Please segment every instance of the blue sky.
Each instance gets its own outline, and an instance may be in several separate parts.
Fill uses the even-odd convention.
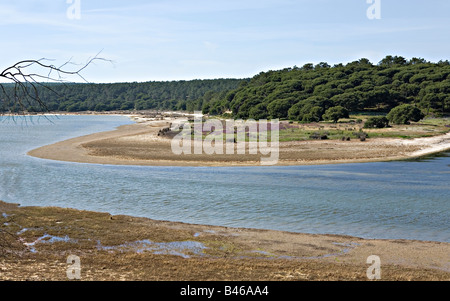
[[[101,50],[101,56],[115,63],[98,62],[83,71],[83,77],[92,82],[128,82],[251,77],[261,72],[323,61],[333,64],[350,62],[364,57],[377,64],[385,55],[400,55],[408,58],[419,57],[434,61],[450,59],[450,0],[381,0],[381,19],[370,20],[366,13],[370,5],[366,0],[132,0],[125,1],[104,0],[0,0],[0,23],[2,39],[0,70],[20,60],[45,58],[52,59],[55,66],[71,59],[82,64]],[[72,1],[81,1],[80,19],[71,19],[66,15]]]

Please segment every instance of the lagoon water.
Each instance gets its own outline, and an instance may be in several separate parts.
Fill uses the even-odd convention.
[[[111,130],[120,125],[133,123],[127,116],[52,116],[47,118],[34,116],[15,118],[0,117],[0,200],[28,206],[54,206],[146,217],[154,219],[235,227],[256,228],[320,234],[341,234],[368,238],[391,239],[411,239],[450,242],[450,153],[420,160],[355,164],[277,167],[159,167],[101,165],[60,162],[29,157],[26,153],[35,148],[63,140],[96,132]]]

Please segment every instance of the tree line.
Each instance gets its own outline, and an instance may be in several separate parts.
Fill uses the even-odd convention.
[[[350,112],[379,112],[388,113],[392,109],[400,105],[409,104],[421,109],[425,114],[443,115],[450,113],[450,61],[440,61],[436,63],[432,63],[420,58],[413,58],[409,60],[399,56],[387,56],[377,64],[373,64],[367,59],[362,59],[344,65],[340,64],[332,66],[324,62],[316,65],[306,64],[301,67],[286,68],[282,70],[262,72],[248,81],[243,81],[237,89],[230,91],[224,96],[217,96],[204,103],[203,113],[220,114],[231,110],[236,118],[250,118],[254,119],[275,118],[288,119],[303,122],[321,121],[329,108],[341,107]]]
[[[325,118],[334,119],[331,112],[343,109],[348,112],[387,113],[397,106],[408,104],[420,109],[424,114],[445,115],[450,113],[450,64],[448,60],[433,63],[421,58],[406,59],[400,56],[387,56],[375,65],[365,58],[346,64],[337,64],[331,67],[326,61],[315,65],[310,63],[302,66],[262,72],[252,78],[246,79],[223,79],[133,83],[87,84],[53,83],[38,87],[37,92],[44,103],[45,109],[31,102],[26,103],[26,112],[57,111],[76,112],[85,111],[150,110],[201,111],[206,114],[215,115],[230,114],[233,118],[254,119],[277,118],[305,122],[321,121]],[[10,99],[0,97],[2,112],[19,112],[24,110]],[[14,89],[14,85],[2,84],[3,88],[7,93]]]
[[[36,87],[38,94],[44,105],[31,101],[20,104],[14,101],[14,97],[7,98],[0,95],[0,102],[4,105],[0,107],[3,112],[41,112],[45,111],[56,112],[108,111],[149,110],[166,110],[189,111],[201,110],[203,97],[209,94],[232,90],[238,87],[241,79],[215,79],[213,80],[201,80],[181,81],[130,83],[95,84],[85,83],[46,83]],[[16,88],[14,84],[2,84],[6,95],[13,95]]]

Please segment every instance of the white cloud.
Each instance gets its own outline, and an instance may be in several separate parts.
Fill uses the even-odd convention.
[[[156,0],[148,1],[140,0],[124,1],[114,0],[102,1],[82,0],[82,20],[69,20],[66,15],[68,5],[65,0],[26,0],[0,1],[0,26],[8,47],[0,49],[3,64],[19,59],[47,57],[63,62],[73,56],[78,62],[104,49],[103,55],[117,62],[115,67],[99,65],[87,71],[98,81],[115,78],[122,81],[127,77],[131,82],[135,78],[182,78],[205,76],[217,77],[223,75],[247,76],[274,66],[285,67],[313,61],[327,61],[334,63],[344,60],[355,60],[364,55],[371,59],[388,54],[407,53],[411,49],[416,50],[415,55],[429,59],[427,53],[446,59],[450,50],[450,43],[442,38],[449,35],[448,19],[424,19],[420,13],[420,6],[414,11],[413,0],[409,9],[410,15],[397,17],[388,4],[383,5],[383,20],[372,22],[367,20],[365,12],[367,6],[365,1],[354,0],[341,6],[334,0],[192,0]]]

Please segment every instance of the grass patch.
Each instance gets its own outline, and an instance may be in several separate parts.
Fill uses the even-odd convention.
[[[370,138],[393,138],[410,139],[424,137],[430,137],[445,134],[450,132],[450,118],[429,118],[407,125],[391,125],[387,128],[377,129],[364,129],[364,123],[369,118],[376,116],[384,116],[379,114],[359,115],[352,115],[346,119],[341,119],[338,123],[334,123],[325,121],[313,123],[303,123],[288,121],[280,121],[279,140],[281,142],[318,140],[337,140],[360,139],[360,133],[367,133]],[[250,132],[245,133],[246,141],[271,141],[271,136],[270,132]],[[216,136],[209,132],[195,133],[193,129],[191,133],[191,138],[197,137],[201,137],[203,141],[213,140]],[[233,140],[238,141],[236,133]],[[221,138],[226,141],[225,133]],[[177,135],[180,132],[172,132]]]

